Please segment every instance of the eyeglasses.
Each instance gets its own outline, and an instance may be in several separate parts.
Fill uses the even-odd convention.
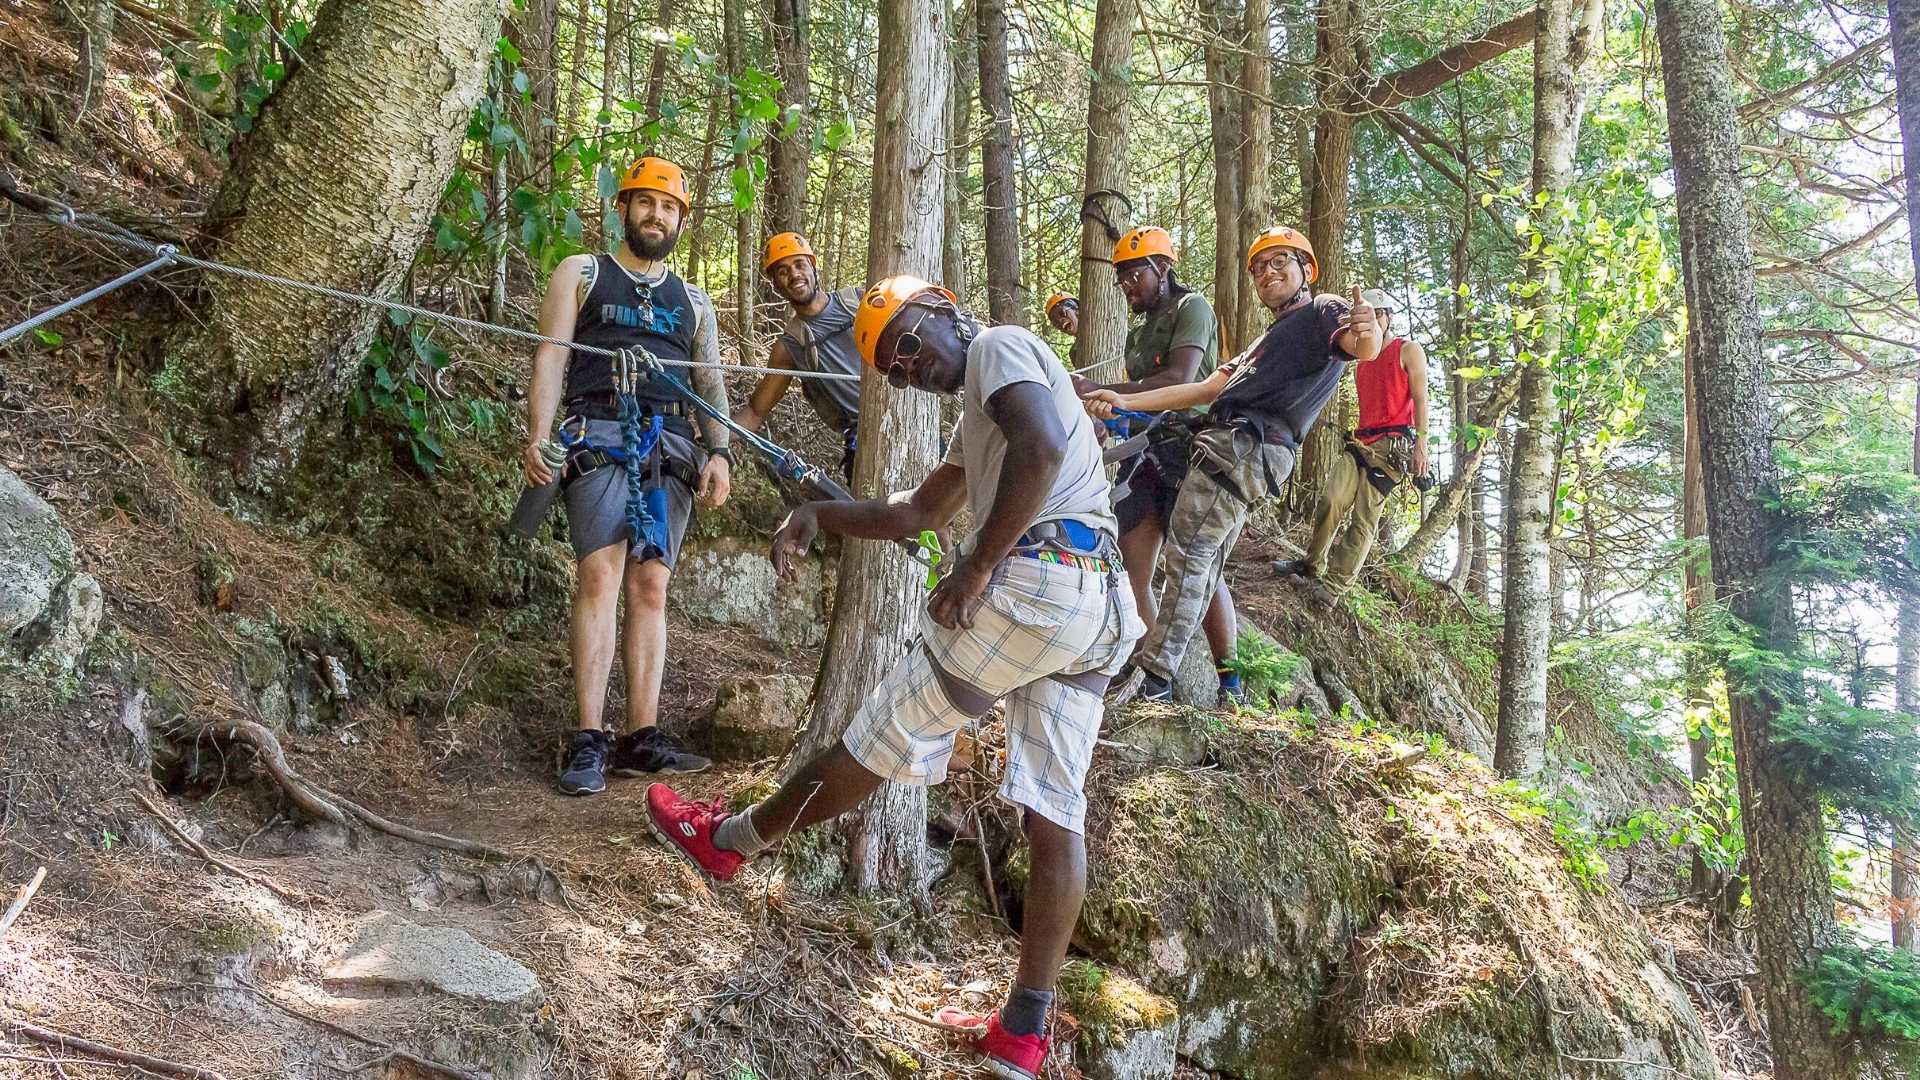
[[[896,389],[906,389],[909,385],[909,377],[912,367],[899,361],[916,357],[924,346],[924,340],[919,333],[920,328],[936,309],[928,308],[910,330],[903,331],[896,339],[893,351],[895,362],[889,366],[885,374],[889,384]]]
[[[1116,286],[1123,289],[1137,283],[1141,276],[1151,268],[1143,265],[1123,272],[1116,270]]]
[[[1297,264],[1298,260],[1289,256],[1281,255],[1256,263],[1251,269],[1251,276],[1257,281],[1273,273],[1277,273],[1289,266]]]

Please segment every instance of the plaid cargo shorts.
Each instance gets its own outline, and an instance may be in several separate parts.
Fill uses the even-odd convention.
[[[921,636],[887,674],[850,723],[842,741],[849,752],[868,770],[895,782],[931,785],[944,781],[958,730],[977,720],[952,704],[933,666],[1005,703],[1008,757],[999,796],[1074,832],[1083,832],[1087,803],[1082,789],[1105,710],[1102,696],[1048,676],[1118,671],[1144,628],[1134,609],[1130,590],[1119,570],[1111,575],[1015,556],[996,567],[972,628],[946,629],[922,614]]]

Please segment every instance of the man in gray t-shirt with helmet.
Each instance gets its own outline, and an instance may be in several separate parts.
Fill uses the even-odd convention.
[[[799,233],[784,232],[769,238],[763,256],[763,269],[778,294],[792,306],[792,314],[772,348],[767,363],[770,372],[757,383],[746,404],[732,414],[733,422],[757,433],[795,379],[778,372],[799,370],[861,376],[862,364],[850,335],[860,294],[854,287],[830,292],[821,288],[817,259],[808,241]],[[857,380],[801,379],[801,390],[821,422],[843,437],[842,475],[850,480],[859,412],[860,384]]]
[[[839,745],[811,760],[767,800],[733,814],[725,802],[689,802],[661,783],[648,790],[649,825],[661,839],[715,879],[725,880],[784,836],[851,810],[887,780],[926,785],[944,780],[956,733],[1004,701],[1007,751],[1000,796],[1022,809],[1032,855],[1019,967],[1004,1009],[988,1017],[946,1012],[942,1018],[975,1032],[977,1046],[1001,1076],[1038,1077],[1049,1051],[1045,1018],[1085,891],[1085,780],[1104,712],[1103,691],[1143,631],[1122,566],[1098,440],[1064,367],[1041,340],[1020,326],[979,327],[944,289],[904,274],[875,283],[862,298],[852,333],[862,358],[894,386],[959,396],[962,412],[944,460],[916,489],[873,500],[807,503],[793,511],[774,538],[771,557],[784,576],[821,530],[870,539],[902,539],[948,524],[964,504],[971,506],[975,529],[929,598],[919,638],[886,674],[852,718]]]

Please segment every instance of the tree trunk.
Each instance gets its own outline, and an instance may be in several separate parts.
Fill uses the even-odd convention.
[[[1317,54],[1314,71],[1319,101],[1314,130],[1313,173],[1308,194],[1307,234],[1316,254],[1319,271],[1316,292],[1343,292],[1345,273],[1343,243],[1348,213],[1353,121],[1360,106],[1360,65],[1353,37],[1365,13],[1360,0],[1321,0],[1316,21]]]
[[[978,36],[973,30],[973,6],[962,1],[956,8],[954,0],[947,0],[949,21],[953,28],[952,55],[948,117],[948,144],[950,151],[945,172],[945,229],[943,234],[942,283],[967,303],[970,296],[966,262],[967,242],[965,198],[970,167],[972,100],[979,73]]]
[[[668,49],[664,43],[655,43],[649,58],[645,103],[645,122],[651,124],[661,120],[664,96]],[[674,0],[659,0],[656,22],[657,29],[664,34],[671,31],[674,14]],[[647,147],[649,153],[657,152],[663,139],[656,138],[648,140]]]
[[[399,287],[429,229],[442,189],[459,162],[469,119],[485,90],[488,59],[500,30],[499,0],[332,0],[302,51],[306,61],[268,102],[215,196],[201,244],[215,259],[344,290],[387,297]],[[208,275],[196,319],[186,321],[169,346],[192,384],[183,399],[198,406],[213,443],[230,452],[237,483],[267,495],[280,489],[313,438],[327,434],[361,375],[363,358],[385,316],[380,310],[223,275]]]
[[[90,106],[95,91],[109,74],[109,54],[113,39],[116,8],[112,0],[70,0],[54,6],[55,13],[75,31],[81,81],[78,114],[84,114]]]
[[[1465,450],[1464,441],[1459,442],[1452,478],[1440,488],[1415,533],[1397,553],[1396,558],[1418,567],[1453,527],[1472,495],[1474,503],[1470,511],[1477,518],[1484,514],[1484,496],[1480,493],[1480,472],[1483,463],[1496,444],[1491,432],[1500,427],[1522,388],[1519,371],[1510,371],[1488,386],[1473,414],[1473,425],[1488,429],[1489,433],[1473,450]],[[1456,401],[1466,396],[1464,380],[1456,380],[1461,386]],[[1481,575],[1484,580],[1484,556],[1481,552]]]
[[[1085,190],[1087,198],[1105,214],[1114,231],[1126,229],[1128,221],[1114,219],[1122,214],[1122,203],[1102,192],[1122,192],[1126,189],[1127,135],[1131,99],[1132,5],[1123,0],[1098,0],[1092,42]],[[1073,352],[1074,367],[1081,370],[1097,362],[1117,359],[1123,352],[1127,317],[1125,301],[1113,282],[1111,254],[1118,235],[1090,216],[1082,219],[1079,285],[1080,325]]]
[[[943,0],[881,0],[879,11],[878,71],[868,264],[871,279],[907,272],[931,279],[940,271],[945,117],[949,74]],[[925,597],[918,568],[892,544],[848,539],[843,544],[833,616],[817,685],[812,722],[795,749],[796,764],[833,745],[881,677],[910,644]],[[896,391],[869,369],[864,382],[854,479],[855,491],[873,493],[905,490],[920,482],[935,464],[940,430],[940,403],[933,395],[913,390]],[[887,784],[844,822],[853,883],[860,891],[892,891],[923,897],[927,886],[926,793],[922,787]]]
[[[1027,325],[1026,312],[1019,295],[1020,247],[1014,168],[1014,137],[1007,49],[1007,14],[1005,0],[979,0],[977,7],[979,51],[979,94],[987,128],[982,151],[982,163],[988,296],[991,318],[995,324]]]
[[[1272,120],[1268,102],[1271,96],[1271,71],[1270,0],[1244,0],[1245,54],[1242,61],[1241,128],[1242,137],[1240,172],[1242,179],[1239,236],[1243,245],[1273,223],[1271,160]],[[1270,319],[1256,292],[1251,275],[1241,271],[1232,276],[1237,292],[1234,308],[1237,341],[1249,342],[1262,332]],[[1216,285],[1216,293],[1225,291]]]
[[[739,207],[736,202],[735,225],[735,275],[733,292],[735,300],[735,334],[744,344],[755,329],[754,314],[757,280],[754,255],[754,231],[752,223],[752,206]],[[744,0],[722,0],[724,46],[728,77],[737,86],[745,70]],[[741,149],[732,156],[733,176],[750,175],[751,162],[747,153]],[[734,123],[741,122],[744,112],[737,90],[728,97]],[[735,190],[730,183],[728,192]]]
[[[684,234],[687,244],[686,280],[697,284],[701,283],[700,272],[705,245],[704,238],[705,209],[709,198],[714,151],[717,141],[719,116],[728,105],[728,96],[717,89],[708,97],[706,131],[701,147],[701,159],[693,178],[692,189],[692,206]]]
[[[509,36],[522,56],[521,67],[528,77],[530,102],[523,102],[518,94],[508,93],[515,122],[528,146],[528,164],[532,171],[528,182],[543,191],[550,189],[553,179],[551,159],[555,148],[553,123],[556,119],[558,0],[528,0],[525,9],[510,19],[508,24]]]
[[[1503,576],[1504,631],[1494,766],[1505,777],[1533,778],[1542,769],[1546,741],[1547,671],[1551,602],[1549,546],[1558,442],[1551,428],[1557,416],[1553,369],[1562,338],[1555,312],[1563,286],[1557,263],[1545,262],[1538,265],[1539,288],[1532,301],[1541,330],[1531,349],[1538,359],[1524,366],[1519,393],[1513,458],[1509,459],[1507,509],[1510,528],[1504,539]],[[1585,107],[1587,73],[1595,54],[1604,0],[1548,0],[1541,4],[1534,58],[1535,97],[1532,190],[1535,200],[1557,198],[1573,181],[1573,160]]]
[[[1785,525],[1773,502],[1778,476],[1770,445],[1774,420],[1740,169],[1742,159],[1721,12],[1716,0],[1656,0],[1655,10],[1667,101],[1683,273],[1690,320],[1697,321],[1696,390],[1714,588],[1735,617],[1754,629],[1757,647],[1790,651],[1796,636],[1790,590],[1774,569]],[[1751,891],[1753,928],[1777,1080],[1838,1080],[1865,1075],[1861,1063],[1829,1034],[1831,1024],[1796,980],[1796,974],[1838,938],[1821,797],[1781,770],[1770,740],[1783,705],[1766,680],[1751,678],[1747,665],[1728,665],[1726,675]]]
[[[591,0],[577,0],[572,17],[573,35],[567,64],[568,82],[565,110],[560,123],[562,142],[579,134],[579,121],[585,82],[585,65],[586,47],[589,39],[588,22]]]
[[[1915,0],[1890,0],[1890,36],[1906,176],[1911,179],[1905,186],[1911,260],[1920,274],[1920,180],[1920,148],[1920,3]],[[1892,939],[1897,948],[1917,949],[1916,921],[1920,921],[1915,899],[1920,890],[1920,848],[1911,829],[1897,825],[1892,856]],[[1897,632],[1896,709],[1920,715],[1920,599],[1904,593],[1899,602]],[[1920,384],[1916,388],[1916,423],[1911,468],[1920,474]]]
[[[596,127],[603,129],[612,123],[614,104],[617,97],[616,88],[619,55],[625,20],[623,0],[605,0],[606,5],[601,58],[601,91],[599,113],[596,117]]]
[[[786,231],[804,232],[811,133],[808,24],[810,0],[768,0],[768,27],[773,46],[776,71],[781,84],[777,99],[782,108],[781,126],[796,109],[799,120],[790,133],[776,132],[769,149],[769,177],[766,196],[765,229],[769,234]]]
[[[1208,0],[1205,10],[1212,23],[1205,54],[1214,170],[1215,259],[1213,292],[1217,321],[1221,330],[1223,355],[1235,355],[1246,343],[1240,336],[1239,281],[1247,276],[1241,266],[1246,242],[1241,233],[1241,210],[1244,189],[1240,161],[1244,115],[1236,106],[1234,90],[1237,52],[1245,36],[1245,21],[1237,0]]]
[[[1704,476],[1701,454],[1696,378],[1698,325],[1690,321],[1683,363],[1683,425],[1681,534],[1688,551],[1683,564],[1683,601],[1690,630],[1712,599],[1711,571],[1704,548],[1707,527]],[[1684,689],[1689,709],[1712,708],[1709,688],[1710,666],[1695,649],[1686,660]],[[1688,731],[1690,778],[1696,783],[1706,782],[1710,773],[1711,732],[1702,727]],[[1715,890],[1716,881],[1703,856],[1696,852],[1692,858],[1691,883],[1694,891],[1704,897]]]

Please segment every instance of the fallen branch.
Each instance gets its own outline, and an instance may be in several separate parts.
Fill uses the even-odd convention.
[[[314,897],[281,886],[269,879],[246,870],[217,855],[178,826],[164,809],[139,790],[133,790],[131,795],[173,837],[211,865],[251,884],[259,886],[292,903],[311,904],[315,901]]]
[[[361,1072],[389,1061],[400,1061],[425,1071],[448,1077],[452,1080],[482,1080],[476,1075],[452,1066],[422,1057],[324,1018],[296,1009],[263,990],[251,981],[242,978],[238,980],[239,986],[293,1018],[312,1024],[345,1038],[382,1051],[380,1056],[364,1064],[346,1067],[348,1072]],[[233,987],[204,983],[192,983],[179,988],[219,991],[231,991]]]
[[[193,1080],[228,1080],[224,1075],[214,1071],[118,1048],[50,1030],[14,1018],[0,1018],[0,1025],[12,1032],[67,1052],[76,1052],[106,1061]]]
[[[14,900],[4,914],[0,916],[0,938],[3,938],[13,924],[24,911],[45,879],[47,871],[42,865],[36,871],[30,881],[19,889]]]

